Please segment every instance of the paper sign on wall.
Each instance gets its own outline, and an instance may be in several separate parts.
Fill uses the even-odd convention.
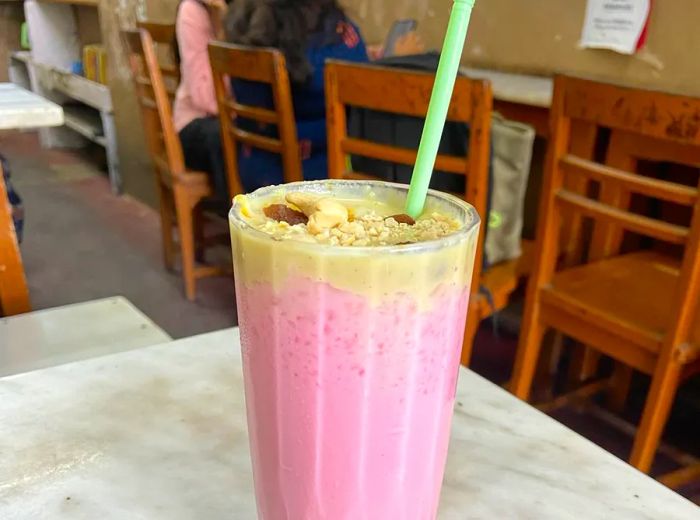
[[[588,0],[581,42],[583,47],[588,48],[609,49],[625,54],[633,54],[642,46],[646,33],[646,29],[651,9],[651,0]]]

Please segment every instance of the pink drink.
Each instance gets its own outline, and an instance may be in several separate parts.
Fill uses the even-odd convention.
[[[459,221],[462,229],[438,240],[390,247],[344,247],[275,239],[249,226],[240,199],[230,212],[238,309],[242,340],[247,413],[259,517],[264,520],[435,519],[446,456],[479,222],[473,208],[453,197],[431,192],[428,208]],[[260,190],[247,197],[244,204],[253,206],[281,189],[328,193],[341,198],[366,197],[370,189],[377,200],[405,198],[405,187],[383,183],[327,181],[319,183],[298,183]]]

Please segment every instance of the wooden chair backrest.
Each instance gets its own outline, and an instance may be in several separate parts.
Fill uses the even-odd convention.
[[[173,176],[182,175],[185,171],[184,159],[181,144],[173,123],[171,107],[150,33],[144,29],[121,31],[126,45],[137,97],[142,113],[147,140],[152,159],[161,181],[170,184]]]
[[[538,287],[547,284],[555,270],[557,255],[557,238],[563,214],[576,214],[592,220],[595,227],[602,224],[608,235],[611,227],[681,246],[684,250],[677,295],[672,305],[673,322],[667,339],[676,345],[679,337],[686,337],[700,291],[700,177],[696,186],[689,186],[643,176],[631,170],[636,164],[630,157],[700,166],[700,99],[611,85],[582,79],[561,76],[556,78],[550,123],[551,129],[547,167],[543,187],[538,230],[538,254],[535,271]],[[609,130],[611,137],[607,165],[573,155],[570,147],[572,124],[581,121]],[[689,227],[634,213],[620,204],[620,194],[635,194],[692,208],[692,217]],[[592,198],[568,188],[576,177],[599,185],[598,197]],[[599,251],[590,262],[616,253],[616,251]]]
[[[356,155],[398,164],[414,165],[418,150],[377,143],[348,136],[346,116],[347,107],[355,107],[424,118],[427,112],[435,76],[430,73],[332,61],[327,61],[325,68],[325,81],[328,145],[329,178],[377,179],[365,173],[348,171],[347,155]],[[486,225],[490,150],[490,126],[492,106],[492,92],[488,81],[457,77],[446,120],[468,124],[470,129],[467,155],[463,157],[440,154],[436,158],[435,169],[465,176],[465,191],[456,194],[474,206],[483,220],[477,255],[474,280],[479,280],[481,265],[481,254]]]
[[[176,29],[174,24],[169,24],[146,21],[138,21],[136,26],[140,29],[145,29],[150,35],[156,49],[156,53],[167,93],[172,103],[175,98],[176,92],[180,82],[180,70],[177,57],[180,54],[176,48],[177,43],[176,38]]]
[[[303,180],[300,153],[291,93],[291,89],[284,56],[276,49],[248,47],[213,41],[209,46],[209,54],[214,80],[214,85],[219,108],[223,149],[225,158],[231,198],[243,191],[238,173],[237,154],[238,143],[281,155],[282,159],[284,183]],[[267,84],[271,87],[273,98],[274,109],[240,104],[233,97],[229,82],[235,79]],[[278,130],[278,138],[242,130],[237,127],[235,121],[239,117],[249,119],[265,125],[274,124]]]

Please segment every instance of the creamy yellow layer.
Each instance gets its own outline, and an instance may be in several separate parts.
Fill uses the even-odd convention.
[[[345,247],[325,245],[294,240],[277,240],[256,228],[259,220],[265,218],[262,209],[270,204],[284,203],[288,185],[267,191],[264,197],[248,196],[236,199],[232,214],[238,213],[240,219],[231,217],[231,234],[237,281],[244,284],[269,283],[278,290],[290,276],[302,276],[366,296],[377,304],[386,296],[398,293],[406,293],[427,304],[430,296],[439,286],[451,286],[461,289],[471,282],[478,230],[478,226],[465,221],[462,209],[441,199],[429,199],[426,212],[438,211],[458,219],[463,226],[471,228],[466,235],[463,231],[438,240],[394,247]],[[354,186],[353,192],[349,193],[335,183],[303,183],[320,187],[325,195],[329,193],[348,203],[352,211],[373,211],[385,215],[399,213],[405,193],[396,189]]]
[[[305,243],[291,240],[277,241],[256,230],[239,228],[232,225],[231,232],[237,281],[244,284],[269,283],[276,289],[281,288],[289,276],[302,276],[368,297],[377,304],[385,296],[397,293],[407,293],[426,303],[429,296],[440,286],[464,287],[470,283],[475,252],[477,231],[472,231],[468,239],[456,244],[440,248],[430,248],[424,243],[396,248],[347,248]]]

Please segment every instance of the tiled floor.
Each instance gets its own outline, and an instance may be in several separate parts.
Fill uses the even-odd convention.
[[[24,241],[21,246],[33,307],[39,309],[115,295],[125,296],[172,336],[178,338],[234,325],[236,317],[233,283],[230,278],[207,279],[198,283],[198,300],[192,304],[184,300],[180,273],[169,273],[163,269],[158,215],[152,209],[129,197],[114,197],[110,192],[106,175],[74,153],[55,150],[40,150],[34,133],[1,133],[0,138],[0,151],[9,159],[13,183],[24,200],[26,217]]]
[[[162,265],[157,213],[150,208],[128,197],[115,197],[110,194],[106,176],[76,153],[40,150],[35,134],[0,133],[0,151],[8,157],[12,166],[14,184],[24,199],[26,214],[25,240],[22,249],[34,308],[38,309],[120,294],[125,296],[173,337],[182,337],[235,325],[235,300],[232,279],[222,278],[205,280],[199,284],[197,302],[189,303],[184,298],[179,274],[166,272]],[[509,377],[517,340],[502,327],[501,334],[496,336],[488,323],[478,333],[472,368],[495,382],[502,383]],[[667,430],[666,441],[700,456],[700,389],[692,381],[682,389]],[[559,420],[622,458],[626,458],[631,447],[631,438],[586,411],[564,409],[552,414]],[[637,420],[646,392],[647,378],[638,377],[625,416],[632,421]],[[656,472],[673,469],[673,463],[664,455],[657,457]],[[683,493],[697,500],[700,496],[700,483],[684,488]]]

